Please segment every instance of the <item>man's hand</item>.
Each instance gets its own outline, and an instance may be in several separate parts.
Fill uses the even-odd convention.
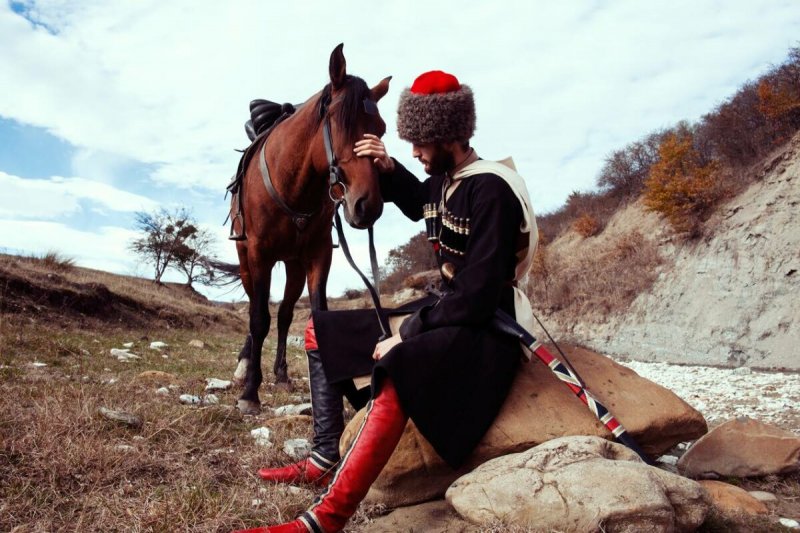
[[[379,360],[390,351],[393,347],[402,342],[402,340],[399,334],[396,334],[391,337],[379,342],[376,346],[373,355],[374,360]]]
[[[354,149],[356,156],[361,157],[374,157],[373,162],[381,173],[388,173],[394,171],[395,167],[394,162],[389,156],[383,143],[378,136],[371,134],[365,134],[363,139],[356,142]]]

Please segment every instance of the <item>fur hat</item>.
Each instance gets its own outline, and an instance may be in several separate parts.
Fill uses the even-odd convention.
[[[476,120],[473,93],[467,85],[460,84],[455,76],[439,71],[430,71],[419,76],[410,88],[406,88],[402,93],[399,100],[397,125],[399,136],[403,139],[416,144],[420,144],[470,140],[474,133]]]

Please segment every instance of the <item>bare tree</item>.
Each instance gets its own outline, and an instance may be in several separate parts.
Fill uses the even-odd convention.
[[[190,287],[195,281],[204,285],[215,285],[222,281],[216,266],[217,261],[213,251],[215,240],[211,232],[203,228],[197,228],[190,238],[181,243],[176,249],[173,268],[187,276],[186,284]]]
[[[199,230],[197,223],[185,208],[178,208],[170,212],[163,208],[153,212],[136,212],[135,217],[135,228],[144,234],[130,243],[129,249],[139,256],[141,260],[152,265],[154,269],[154,281],[159,284],[163,275],[170,266],[177,266],[182,259],[190,256],[188,250],[194,250]]]

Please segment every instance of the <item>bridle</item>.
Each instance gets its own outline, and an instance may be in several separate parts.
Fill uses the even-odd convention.
[[[334,205],[333,222],[337,232],[340,246],[348,262],[361,278],[371,295],[382,332],[381,340],[391,336],[388,320],[380,303],[379,290],[379,269],[374,241],[374,231],[372,226],[368,227],[369,251],[373,282],[372,284],[355,263],[350,252],[343,230],[343,226],[338,208],[346,202],[347,185],[342,179],[343,173],[334,150],[328,109],[331,102],[331,94],[325,91],[319,102],[319,111],[322,122],[323,141],[328,165],[328,195]],[[304,230],[316,212],[305,213],[296,211],[286,204],[274,187],[266,162],[265,154],[266,138],[260,152],[259,163],[265,187],[272,198],[292,220],[299,232]],[[377,103],[365,97],[363,101],[364,110],[367,114],[378,115]],[[271,130],[296,110],[290,105],[291,111],[287,108],[270,129]],[[334,193],[335,188],[341,188],[340,195]]]

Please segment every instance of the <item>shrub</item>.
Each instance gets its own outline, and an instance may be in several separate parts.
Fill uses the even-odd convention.
[[[61,272],[65,272],[73,270],[76,265],[74,259],[63,256],[62,254],[56,251],[51,250],[40,257],[36,258],[42,265],[54,271]]]
[[[680,130],[666,136],[659,147],[659,161],[653,165],[645,185],[644,202],[646,207],[665,216],[676,231],[688,233],[693,236],[699,231],[700,224],[708,212],[722,196],[722,189],[718,182],[719,166],[715,161],[704,161],[700,154],[694,147],[692,133],[687,130]]]
[[[584,214],[573,223],[573,229],[580,235],[585,238],[593,236],[599,233],[601,229],[599,222],[595,218],[588,214]]]

